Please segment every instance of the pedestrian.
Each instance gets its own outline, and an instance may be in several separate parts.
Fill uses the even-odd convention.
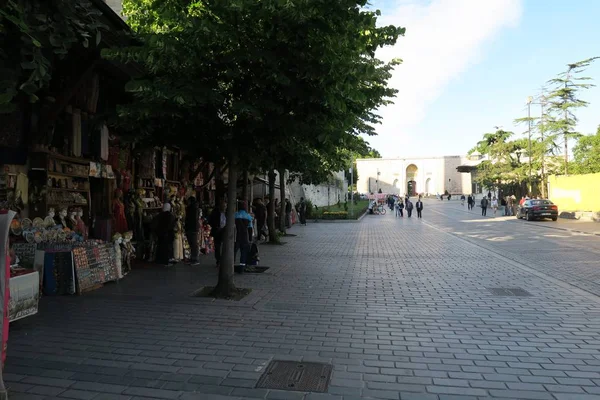
[[[498,202],[495,196],[494,196],[491,203],[491,206],[493,210],[494,217],[495,217],[497,212],[498,206]]]
[[[174,254],[174,249],[173,244],[175,239],[176,219],[175,215],[171,211],[171,203],[165,203],[160,214],[155,217],[153,221],[153,229],[157,239],[156,260],[157,262],[166,266],[169,266]]]
[[[190,247],[191,256],[190,254],[190,263],[193,265],[199,265],[199,245],[198,234],[200,226],[199,220],[200,218],[200,210],[195,197],[191,196],[188,200],[188,204],[186,208],[185,225],[186,236]]]
[[[474,199],[472,195],[470,195],[467,198],[467,202],[469,212],[473,207]]]
[[[306,217],[307,205],[303,197],[301,197],[300,202],[298,205],[298,210],[300,222],[301,225],[306,225]]]
[[[407,216],[410,218],[412,216],[413,204],[410,200],[407,200],[406,208],[407,212]]]
[[[267,209],[264,204],[263,199],[259,198],[255,202],[255,211],[254,211],[256,219],[257,227],[257,237],[259,241],[264,237],[266,238],[265,230],[267,214]]]
[[[416,205],[417,214],[418,218],[422,218],[423,203],[421,199],[421,197],[419,197],[417,201],[415,207]]]
[[[400,217],[403,217],[404,213],[404,209],[405,207],[404,202],[399,199],[397,206],[397,213],[396,215]]]
[[[240,252],[240,266],[245,267],[248,260],[250,245],[249,228],[251,228],[252,221],[252,217],[246,210],[247,207],[245,202],[238,202],[238,210],[235,214],[235,222],[236,232],[234,248],[234,260],[236,259],[238,249]]]
[[[488,198],[484,196],[481,201],[482,215],[482,216],[486,216],[487,212],[487,208],[489,204]]]
[[[285,219],[286,227],[288,229],[292,227],[292,216],[291,218],[292,210],[292,205],[289,199],[286,198],[285,201],[285,215],[286,221]]]
[[[463,206],[464,208],[465,198],[464,194],[462,194],[460,198],[461,202],[461,206]]]
[[[222,202],[214,208],[209,216],[208,222],[211,227],[210,235],[213,237],[215,258],[216,260],[216,267],[219,268],[221,259],[222,251],[222,247],[224,231],[226,224],[226,214],[225,214],[227,206],[225,202]]]

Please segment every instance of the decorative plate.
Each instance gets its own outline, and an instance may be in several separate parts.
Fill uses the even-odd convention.
[[[57,240],[60,241],[65,241],[65,240],[67,236],[68,232],[63,230],[64,231],[58,231],[57,234]]]
[[[25,233],[25,240],[29,243],[33,243],[35,242],[34,237],[34,233],[30,231],[29,231]]]
[[[34,233],[34,241],[35,243],[39,243],[42,242],[42,233],[38,231]]]
[[[15,218],[11,221],[10,228],[10,230],[13,235],[21,235],[23,231],[21,221]]]
[[[47,216],[44,220],[44,227],[49,228],[53,227],[55,224],[55,222],[53,218],[49,216]]]
[[[43,218],[37,217],[33,219],[33,226],[37,228],[43,228],[44,222]]]
[[[32,220],[28,218],[25,218],[21,220],[21,225],[24,231],[25,230],[29,230],[31,229],[33,225]]]

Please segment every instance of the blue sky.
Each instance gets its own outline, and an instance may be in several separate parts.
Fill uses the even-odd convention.
[[[493,131],[496,125],[520,134],[527,128],[514,126],[513,120],[526,115],[526,100],[529,95],[538,95],[547,81],[566,68],[565,64],[600,55],[600,26],[597,21],[600,10],[600,0],[374,0],[372,6],[382,10],[382,22],[407,27],[406,37],[400,39],[394,48],[385,49],[378,55],[384,59],[399,57],[405,61],[396,70],[390,84],[400,90],[394,105],[380,111],[385,121],[378,129],[379,136],[366,139],[385,157],[459,155],[465,154],[486,132]],[[593,133],[600,122],[600,87],[595,87],[583,93],[581,97],[591,103],[588,108],[578,111],[579,129],[582,133]],[[586,73],[600,85],[600,59]],[[539,106],[532,105],[532,115],[537,116],[540,112]]]

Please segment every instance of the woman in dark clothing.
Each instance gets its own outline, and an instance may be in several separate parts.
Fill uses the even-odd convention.
[[[188,204],[186,209],[185,226],[185,230],[187,239],[190,246],[191,253],[190,260],[192,264],[198,264],[199,248],[198,236],[199,226],[199,218],[200,212],[196,198],[192,196],[188,200]]]
[[[156,262],[167,266],[169,265],[169,261],[173,256],[173,244],[175,236],[176,219],[171,210],[171,206],[168,202],[163,205],[163,211],[157,216],[153,222],[154,226],[154,231],[157,239]]]

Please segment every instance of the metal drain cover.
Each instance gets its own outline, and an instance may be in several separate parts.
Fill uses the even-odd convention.
[[[526,297],[531,296],[531,294],[525,290],[520,288],[486,288],[495,296],[501,296],[522,297]]]
[[[260,388],[307,392],[320,392],[322,393],[327,391],[332,371],[332,365],[323,363],[309,363],[290,361],[279,361],[275,360],[270,362],[266,370],[257,383],[256,388]]]

